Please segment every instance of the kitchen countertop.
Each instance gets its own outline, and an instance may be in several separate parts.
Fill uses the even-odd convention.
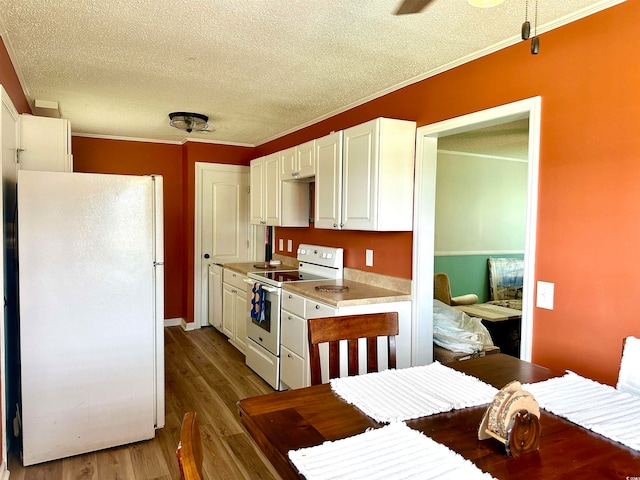
[[[411,301],[411,295],[400,292],[349,280],[324,280],[305,282],[288,282],[283,285],[283,290],[297,294],[335,307],[339,307],[392,302]],[[325,286],[327,285],[336,286],[340,285],[349,287],[348,292],[323,292],[315,290],[315,286]]]
[[[257,268],[253,265],[259,264],[258,265],[264,262],[252,261],[253,262],[228,263],[223,265],[224,267],[246,276],[250,272],[280,271],[287,270],[297,270],[297,266],[295,266],[288,264],[284,264],[279,265],[274,268],[265,269]]]

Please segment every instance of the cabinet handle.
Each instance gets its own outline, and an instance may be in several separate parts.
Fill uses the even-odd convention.
[[[292,299],[293,298],[291,294],[287,296],[289,297],[287,298]]]
[[[293,317],[289,316],[286,318],[291,321],[293,319],[291,318]]]
[[[320,305],[316,305],[315,307],[316,309],[320,309]]]
[[[333,225],[334,228],[337,228],[338,226],[335,222]]]

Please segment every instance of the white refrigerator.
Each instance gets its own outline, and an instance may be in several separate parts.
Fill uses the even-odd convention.
[[[31,171],[20,171],[18,177],[19,316],[23,461],[25,466],[155,437],[155,430],[164,426],[164,347],[163,343],[164,297],[162,177]]]

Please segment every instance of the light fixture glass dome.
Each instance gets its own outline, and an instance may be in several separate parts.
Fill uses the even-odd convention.
[[[496,6],[503,2],[505,0],[467,0],[469,4],[475,7],[484,8],[488,8]]]
[[[208,118],[206,115],[189,112],[173,112],[168,115],[170,120],[169,125],[175,128],[189,132],[187,133],[206,131],[208,128]]]

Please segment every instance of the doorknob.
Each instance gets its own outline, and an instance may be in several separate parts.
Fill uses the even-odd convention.
[[[205,255],[204,253],[204,258],[206,259],[210,258],[210,256],[207,252]]]

